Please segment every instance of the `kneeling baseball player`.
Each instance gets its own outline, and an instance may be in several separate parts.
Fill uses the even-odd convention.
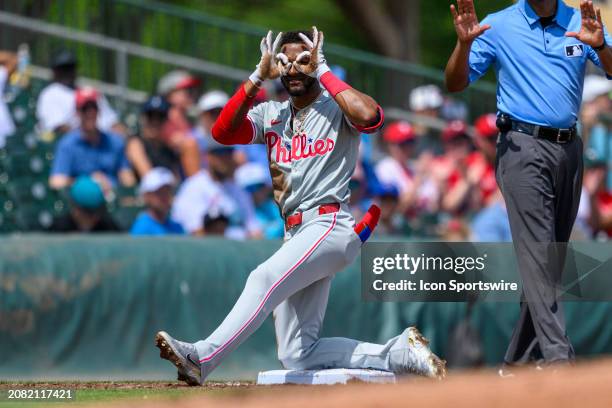
[[[155,336],[161,357],[178,367],[178,379],[192,385],[200,385],[227,356],[260,327],[269,314],[273,311],[279,358],[285,368],[298,370],[339,368],[376,369],[390,371],[397,374],[410,373],[436,378],[445,377],[445,362],[432,353],[425,338],[413,326],[384,344],[373,344],[345,338],[319,338],[333,276],[352,262],[378,221],[379,211],[374,205],[357,226],[348,208],[349,180],[356,164],[361,133],[375,133],[384,125],[383,111],[371,97],[353,89],[330,71],[322,52],[323,34],[313,27],[312,32],[289,32],[279,34],[273,44],[271,31],[261,42],[262,58],[255,71],[224,107],[212,130],[215,139],[225,145],[259,143],[267,146],[275,199],[286,222],[285,242],[277,252],[251,272],[241,295],[221,325],[207,338],[192,344],[176,340],[163,331]],[[263,102],[252,109],[254,99],[263,81],[279,77],[291,97],[288,102]]]

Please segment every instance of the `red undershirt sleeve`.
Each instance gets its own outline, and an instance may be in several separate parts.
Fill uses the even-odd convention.
[[[218,142],[225,145],[246,144],[250,144],[253,140],[256,134],[254,125],[245,112],[244,117],[240,118],[241,120],[239,127],[232,131],[231,126],[232,120],[236,111],[246,102],[251,107],[253,103],[254,99],[247,96],[242,84],[236,93],[230,99],[224,107],[212,128],[212,136]]]

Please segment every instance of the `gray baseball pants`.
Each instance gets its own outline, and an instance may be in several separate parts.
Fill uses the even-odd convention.
[[[393,371],[407,364],[406,342],[400,341],[401,336],[395,337],[383,345],[369,343],[343,338],[319,338],[320,332],[327,304],[331,281],[334,275],[353,262],[363,244],[353,229],[355,221],[344,205],[338,213],[318,215],[318,208],[303,212],[303,223],[289,231],[282,247],[267,260],[258,266],[248,277],[244,290],[230,312],[220,325],[208,338],[195,343],[201,365],[203,381],[221,362],[224,358],[255,332],[273,310],[279,358],[285,368],[295,369],[350,368],[370,368]]]

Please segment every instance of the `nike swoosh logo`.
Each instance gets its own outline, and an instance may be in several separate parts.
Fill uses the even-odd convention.
[[[272,120],[271,122],[271,126],[278,124],[282,122],[283,121],[279,119],[277,120]]]

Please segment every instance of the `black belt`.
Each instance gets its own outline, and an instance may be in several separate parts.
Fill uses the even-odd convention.
[[[548,140],[557,143],[567,143],[573,140],[577,135],[577,129],[575,125],[567,129],[561,129],[536,125],[512,119],[509,115],[503,113],[498,116],[497,122],[497,126],[501,132],[512,130]]]

